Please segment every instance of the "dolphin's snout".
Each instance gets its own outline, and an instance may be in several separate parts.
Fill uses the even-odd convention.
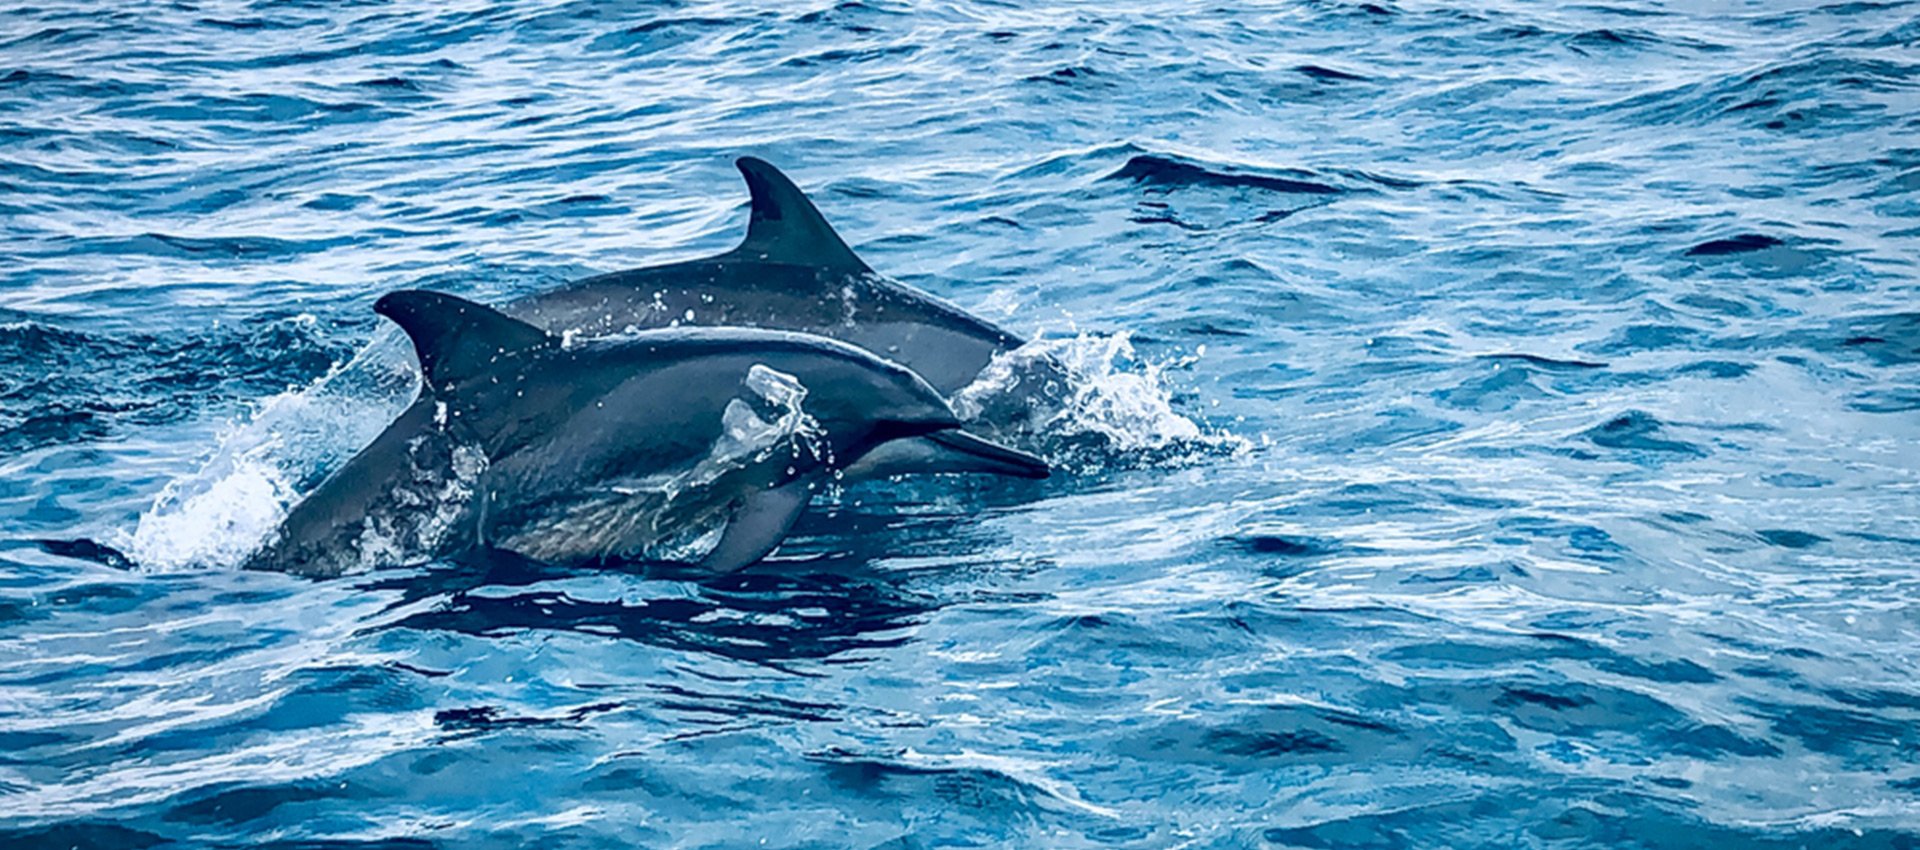
[[[1043,459],[1028,453],[994,442],[959,429],[951,429],[928,434],[927,438],[946,452],[966,458],[965,466],[974,471],[1034,479],[1047,479],[1051,473],[1050,465]]]

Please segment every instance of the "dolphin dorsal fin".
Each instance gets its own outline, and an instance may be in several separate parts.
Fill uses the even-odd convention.
[[[748,184],[751,208],[747,235],[741,244],[726,256],[735,259],[809,266],[851,274],[871,273],[871,269],[859,259],[827,222],[807,196],[788,178],[771,164],[754,157],[742,157],[735,162]]]
[[[511,318],[484,305],[442,293],[404,289],[384,296],[375,303],[373,310],[398,324],[411,338],[428,386],[435,389],[457,384],[480,373],[502,357],[550,347],[555,339],[536,327]]]

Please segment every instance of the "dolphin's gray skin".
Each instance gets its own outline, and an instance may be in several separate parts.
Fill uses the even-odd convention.
[[[405,291],[384,296],[374,308],[401,326],[414,343],[436,429],[477,454],[473,481],[427,509],[448,510],[452,528],[423,555],[482,544],[558,565],[648,556],[690,526],[722,529],[700,554],[699,566],[718,571],[738,570],[776,547],[822,480],[888,442],[930,437],[1020,475],[1046,477],[1045,462],[967,434],[940,394],[913,372],[853,346],[813,335],[747,328],[690,328],[658,330],[570,346],[539,329],[477,304],[435,292]],[[370,551],[365,538],[372,524],[348,521],[319,536],[283,534],[249,565],[330,576],[357,566]],[[802,444],[783,431],[772,443],[721,456],[737,421],[766,425],[753,414],[754,378],[798,379],[813,439]]]
[[[592,336],[621,331],[677,325],[764,327],[808,332],[850,343],[912,369],[944,395],[969,385],[995,354],[1018,348],[1023,339],[917,290],[880,277],[851,251],[810,201],[785,175],[763,160],[745,156],[736,162],[748,185],[751,200],[747,236],[737,248],[717,256],[590,277],[508,303],[501,311],[554,333],[572,332]]]

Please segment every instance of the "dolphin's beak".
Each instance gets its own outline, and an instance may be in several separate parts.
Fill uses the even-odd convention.
[[[874,447],[845,469],[846,476],[856,481],[902,475],[953,474],[983,473],[1039,479],[1049,477],[1049,467],[1044,460],[949,426],[942,430],[887,440]]]
[[[940,456],[938,466],[945,470],[997,474],[1036,479],[1049,478],[1050,469],[1046,461],[1038,457],[991,441],[959,429],[952,429],[931,433],[922,438],[932,444]]]

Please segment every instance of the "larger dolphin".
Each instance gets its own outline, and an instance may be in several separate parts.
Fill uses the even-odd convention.
[[[785,175],[763,160],[746,156],[736,161],[750,192],[748,232],[738,247],[712,257],[593,276],[507,303],[501,311],[554,333],[571,332],[590,335],[674,325],[763,327],[808,332],[851,343],[910,368],[946,395],[969,385],[995,355],[1019,347],[1023,339],[923,292],[879,276],[850,249],[813,204]]]
[[[687,328],[655,330],[574,345],[483,306],[439,293],[403,291],[381,298],[375,309],[401,326],[414,343],[423,378],[422,397],[434,408],[436,431],[473,456],[464,481],[457,456],[415,512],[445,515],[440,528],[411,525],[434,539],[417,541],[426,557],[478,544],[555,564],[639,558],[691,561],[712,570],[733,570],[760,559],[777,545],[827,474],[846,468],[888,442],[932,437],[1027,477],[1046,477],[1044,462],[966,434],[942,396],[914,373],[859,348],[815,335],[747,328]],[[249,565],[315,575],[337,575],[381,556],[396,530],[410,526],[375,515],[333,527],[322,537],[281,536]]]

